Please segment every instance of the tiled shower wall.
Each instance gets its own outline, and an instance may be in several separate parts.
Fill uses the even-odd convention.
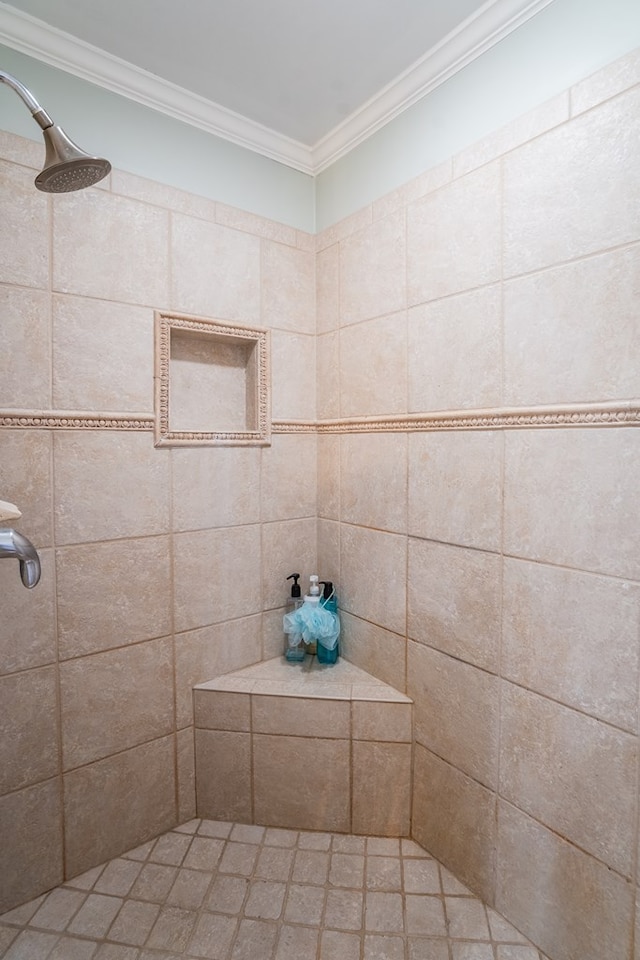
[[[0,409],[5,415],[0,434],[0,497],[17,503],[24,516],[15,526],[38,546],[43,562],[43,580],[33,592],[23,589],[15,560],[0,563],[0,703],[2,707],[0,757],[0,910],[28,898],[194,815],[192,684],[279,653],[286,575],[296,569],[308,576],[316,567],[316,435],[274,435],[271,447],[155,449],[152,441],[154,308],[268,327],[272,331],[273,417],[315,419],[315,255],[313,238],[293,229],[117,172],[96,189],[52,198],[37,192],[32,183],[42,157],[41,145],[0,133],[0,271]],[[28,411],[31,416],[10,420],[11,411]]]
[[[270,449],[154,450],[148,430],[66,426],[63,419],[0,430],[0,497],[17,501],[25,516],[19,528],[42,549],[46,577],[32,594],[21,587],[15,563],[2,563],[1,698],[4,716],[0,822],[5,890],[18,900],[141,841],[193,812],[190,685],[279,651],[282,580],[293,560],[307,574],[316,563],[315,481],[319,486],[318,563],[339,584],[347,657],[415,698],[413,836],[557,960],[640,960],[632,945],[637,877],[637,779],[640,513],[637,508],[640,431],[624,423],[638,422],[640,366],[637,307],[640,282],[638,139],[640,58],[631,56],[319,236],[317,257],[318,457],[313,433],[275,434]],[[38,146],[1,134],[3,211],[0,410],[122,413],[140,427],[151,412],[152,313],[160,308],[272,327],[274,419],[315,420],[314,258],[309,236],[116,172],[103,187],[70,197],[43,198],[30,183],[42,152]],[[444,422],[439,410],[468,412]]]
[[[640,927],[632,944],[637,894],[638,668],[640,609],[640,87],[640,56],[623,60],[318,237],[318,415],[323,422],[318,449],[320,566],[338,571],[345,625],[344,652],[356,664],[405,691],[415,700],[413,836],[556,960],[640,959]],[[459,417],[443,418],[442,411],[464,411]]]

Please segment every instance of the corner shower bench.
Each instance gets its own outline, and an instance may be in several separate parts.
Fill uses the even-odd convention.
[[[200,817],[280,827],[385,836],[408,836],[410,823],[412,700],[344,659],[331,666],[319,664],[314,656],[301,663],[289,663],[282,658],[266,661],[197,685],[194,690],[197,813]]]

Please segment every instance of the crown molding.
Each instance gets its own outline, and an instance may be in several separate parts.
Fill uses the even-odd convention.
[[[305,145],[146,71],[53,27],[0,1],[0,42],[40,61],[226,140],[312,175],[310,148]]]
[[[310,175],[318,174],[537,14],[555,0],[490,0],[399,76],[313,146],[303,144],[154,75],[22,12],[0,0],[0,42],[38,60],[186,123]]]
[[[555,0],[489,0],[475,14],[464,21],[439,43],[314,145],[311,149],[313,173],[318,174],[349,152],[392,120],[438,87],[553,2]]]

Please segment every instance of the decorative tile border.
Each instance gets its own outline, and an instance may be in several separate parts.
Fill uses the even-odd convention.
[[[371,418],[346,418],[318,421],[316,425],[294,421],[278,421],[273,424],[273,433],[296,433],[309,432],[315,429],[318,433],[343,434],[374,432],[430,432],[446,430],[483,430],[506,429],[603,426],[640,426],[640,404],[630,402],[604,404],[584,404],[522,408],[497,408],[481,410],[447,411],[429,414],[417,414]]]
[[[0,411],[0,427],[19,428],[96,430],[154,431],[154,415],[138,415],[114,413],[101,414],[96,412],[26,411]]]
[[[318,421],[278,420],[272,422],[272,434],[347,434],[373,432],[430,432],[446,430],[488,430],[503,429],[626,426],[640,426],[640,402],[602,404],[585,404],[521,408],[498,408],[483,410],[456,411],[371,418],[347,418]],[[154,431],[154,416],[115,413],[101,414],[93,412],[29,411],[0,410],[0,427],[48,429]]]

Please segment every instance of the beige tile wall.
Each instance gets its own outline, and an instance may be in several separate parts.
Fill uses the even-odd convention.
[[[0,813],[11,834],[7,885],[20,898],[137,842],[193,811],[192,683],[278,652],[282,578],[293,569],[330,571],[339,586],[347,658],[416,698],[412,835],[536,942],[552,960],[631,960],[637,896],[638,718],[640,583],[637,478],[640,474],[640,431],[626,426],[551,429],[325,434],[275,437],[273,447],[260,451],[154,451],[148,434],[10,429],[0,433],[2,497],[21,504],[24,532],[42,549],[48,575],[33,596],[18,588],[13,564],[1,564],[3,681],[54,691],[55,747],[33,742],[23,782],[0,799]],[[297,419],[399,416],[450,410],[639,400],[639,56],[635,53],[319,235],[314,275],[311,239],[288,228],[115,171],[103,188],[64,198],[44,198],[32,189],[33,146],[9,136],[0,170],[5,229],[0,234],[9,348],[0,357],[2,404],[19,409],[65,403],[72,409],[149,413],[144,354],[154,306],[267,325],[273,330],[273,417]],[[109,719],[122,700],[99,699],[99,722],[78,767],[62,767],[87,707],[78,707],[76,670],[90,688],[149,649],[168,650],[176,706],[163,708],[162,660],[139,683],[159,714],[153,736]],[[389,769],[387,759],[368,756],[363,742],[357,770]],[[34,836],[48,836],[46,856],[39,860]],[[157,572],[152,578],[139,571],[138,557]],[[9,756],[6,775],[23,776]]]
[[[601,72],[318,237],[318,416],[345,422],[319,438],[319,565],[338,561],[344,651],[357,665],[406,691],[414,700],[413,836],[537,943],[552,960],[640,960],[640,939],[631,949],[638,881],[638,692],[640,645],[639,516],[640,430],[624,426],[375,432],[347,419],[427,413],[640,401],[640,198],[637,173],[640,156],[639,53]],[[392,237],[405,218],[406,232]]]
[[[18,504],[24,516],[17,527],[40,549],[44,576],[35,591],[23,589],[15,561],[0,564],[0,823],[0,911],[195,815],[192,685],[262,659],[279,653],[286,575],[297,569],[307,577],[316,567],[316,436],[274,436],[271,448],[155,449],[151,431],[2,429],[0,433],[0,497]],[[52,198],[39,194],[32,182],[39,153],[30,142],[7,134],[2,141],[7,159],[0,160],[0,329],[0,409],[150,415],[153,411],[153,310],[168,309],[270,327],[274,344],[274,415],[315,420],[315,249],[311,236],[117,171],[100,188]]]

